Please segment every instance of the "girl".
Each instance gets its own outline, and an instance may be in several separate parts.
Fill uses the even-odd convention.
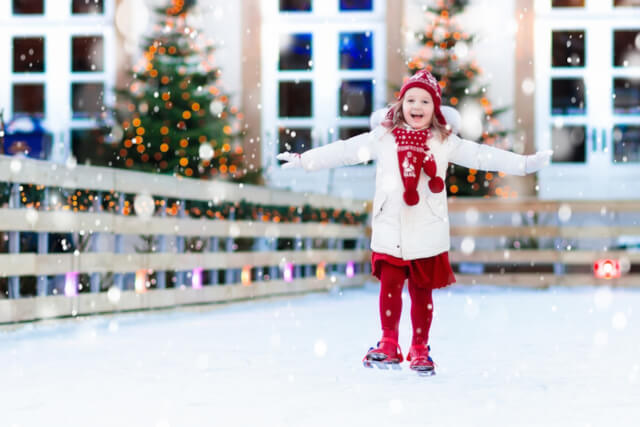
[[[407,357],[411,369],[434,374],[434,364],[429,354],[428,340],[433,311],[432,290],[448,286],[456,281],[448,259],[450,241],[446,194],[444,190],[444,179],[449,162],[473,169],[521,175],[536,172],[549,162],[552,151],[539,152],[534,155],[524,156],[462,139],[453,133],[441,110],[441,89],[436,79],[424,69],[410,78],[401,88],[397,102],[391,106],[382,123],[370,132],[300,153],[280,153],[276,158],[286,161],[284,168],[301,167],[308,171],[360,163],[376,159],[376,182],[372,216],[372,272],[380,281],[379,310],[382,329],[382,337],[376,347],[369,350],[362,361],[367,366],[380,363],[396,365],[404,360],[398,340],[402,301],[402,291],[406,278],[411,299],[412,340]]]

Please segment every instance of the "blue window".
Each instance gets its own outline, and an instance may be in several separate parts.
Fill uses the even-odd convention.
[[[586,113],[585,94],[585,84],[583,78],[554,78],[552,81],[552,92],[551,96],[552,102],[552,115],[583,115]]]
[[[344,80],[340,86],[339,107],[340,116],[347,117],[366,117],[370,115],[372,111],[373,99],[373,82],[370,80]]]
[[[310,12],[312,9],[312,4],[311,0],[279,0],[279,10],[286,12]]]
[[[278,132],[279,136],[279,152],[287,151],[297,153],[303,153],[311,148],[312,140],[312,133],[310,128],[280,128]],[[285,162],[279,161],[280,165]]]
[[[613,83],[615,96],[613,100],[614,113],[618,114],[640,114],[640,79],[619,78],[615,78]]]
[[[618,163],[640,162],[640,126],[623,125],[619,125],[614,128],[613,136],[614,148],[614,162]]]
[[[371,11],[373,8],[373,0],[340,0],[340,11]]]
[[[358,33],[340,33],[340,69],[373,69],[373,37],[371,32],[360,32]]]
[[[279,70],[310,70],[312,67],[311,63],[312,57],[312,34],[308,33],[300,34],[281,34],[280,39]]]

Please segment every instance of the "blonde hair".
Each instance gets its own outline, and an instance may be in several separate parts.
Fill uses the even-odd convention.
[[[402,112],[402,107],[404,96],[402,98],[390,105],[389,110],[385,119],[381,124],[389,130],[393,128],[407,123]],[[436,131],[442,140],[446,139],[452,133],[451,128],[446,125],[439,122],[434,114],[431,121],[431,128]]]

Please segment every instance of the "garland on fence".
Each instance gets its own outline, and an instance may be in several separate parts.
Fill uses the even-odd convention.
[[[344,209],[324,208],[315,208],[307,204],[300,206],[269,205],[252,203],[246,201],[213,203],[213,201],[198,201],[186,200],[184,210],[185,217],[224,220],[230,219],[282,223],[316,222],[349,225],[365,225],[368,213],[352,212]],[[119,201],[120,196],[119,192],[102,192],[102,198],[98,201],[98,191],[87,190],[54,189],[50,188],[46,210],[67,210],[75,212],[94,212],[100,209],[105,212],[135,215],[134,200],[136,194],[125,194],[121,209]],[[42,209],[45,204],[45,187],[31,184],[20,184],[20,204],[26,208]],[[180,200],[154,197],[156,217],[161,215],[164,209],[166,216],[178,216],[180,212]],[[11,183],[0,183],[0,206],[8,205],[11,194]]]

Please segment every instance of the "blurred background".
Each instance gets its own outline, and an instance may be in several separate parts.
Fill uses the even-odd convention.
[[[448,184],[449,195],[561,198],[612,199],[637,198],[640,194],[633,184],[640,176],[640,2],[636,0],[331,0],[246,0],[235,2],[208,0],[4,0],[0,5],[0,95],[7,135],[2,147],[5,153],[29,152],[29,156],[65,162],[71,157],[80,164],[99,164],[208,178],[240,180],[303,191],[326,192],[343,197],[371,198],[373,191],[374,166],[366,165],[311,174],[280,169],[274,155],[285,150],[298,152],[367,131],[369,113],[390,103],[403,80],[422,67],[430,67],[442,83],[446,103],[463,113],[463,137],[524,153],[554,148],[553,164],[535,177],[516,179],[452,168]],[[169,87],[186,75],[181,91],[192,98],[174,100],[148,87]],[[178,51],[166,52],[160,46],[169,39],[186,45]],[[151,116],[173,111],[166,129]],[[142,118],[138,127],[131,121]]]

